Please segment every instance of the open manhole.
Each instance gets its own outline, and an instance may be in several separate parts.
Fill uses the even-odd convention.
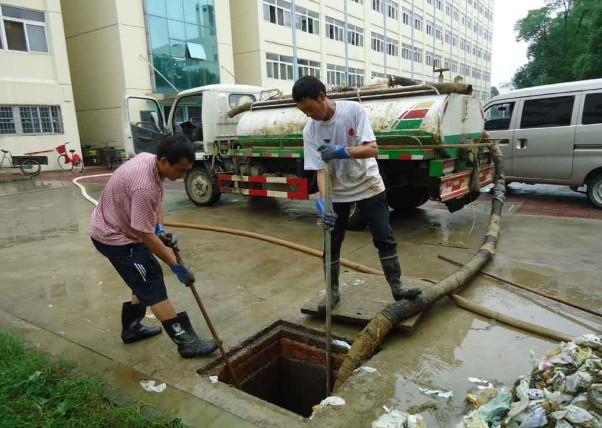
[[[305,417],[310,417],[313,407],[326,397],[326,370],[325,333],[285,321],[279,320],[245,341],[228,352],[231,364],[240,382],[242,391]],[[199,375],[217,375],[220,382],[232,384],[231,376],[220,357],[198,370]],[[346,355],[346,351],[332,346],[331,379],[334,384],[337,372]],[[332,339],[346,339],[332,336]]]

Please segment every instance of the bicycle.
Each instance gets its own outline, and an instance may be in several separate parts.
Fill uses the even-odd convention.
[[[36,176],[40,173],[41,165],[39,161],[35,159],[24,156],[17,156],[16,158],[20,160],[19,164],[15,164],[13,156],[11,152],[7,150],[1,149],[0,150],[2,153],[2,157],[0,161],[0,168],[15,168],[18,166],[21,171],[24,175],[31,176]],[[9,160],[8,161],[8,166],[4,166],[5,159]]]
[[[55,148],[59,154],[58,159],[58,164],[62,170],[69,171],[75,170],[73,168],[78,168],[80,173],[84,171],[84,165],[82,157],[79,154],[75,153],[76,149],[71,149],[67,151],[66,146],[71,142],[67,142],[60,145]],[[71,153],[71,155],[68,154]]]

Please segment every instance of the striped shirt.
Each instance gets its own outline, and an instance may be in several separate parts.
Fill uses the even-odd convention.
[[[91,215],[90,228],[91,237],[107,245],[124,245],[141,242],[137,232],[154,233],[155,227],[159,220],[163,198],[163,180],[159,175],[156,163],[156,156],[148,153],[141,153],[119,167],[112,175],[104,188],[97,206]]]

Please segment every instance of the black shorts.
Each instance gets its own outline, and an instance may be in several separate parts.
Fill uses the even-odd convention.
[[[160,264],[152,253],[144,243],[138,243],[116,246],[104,244],[92,238],[92,241],[97,250],[107,258],[115,268],[127,285],[138,298],[143,305],[150,306],[167,299],[167,293]]]

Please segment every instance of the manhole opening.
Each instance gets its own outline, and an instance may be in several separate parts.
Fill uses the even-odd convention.
[[[326,397],[325,348],[325,336],[322,332],[283,321],[278,321],[229,352],[232,365],[241,384],[241,389],[247,393],[305,417],[310,417],[313,407]],[[232,384],[231,375],[220,358],[199,370],[200,374],[216,374],[221,382]],[[332,372],[331,379],[333,383],[338,370],[347,352],[332,347]]]

